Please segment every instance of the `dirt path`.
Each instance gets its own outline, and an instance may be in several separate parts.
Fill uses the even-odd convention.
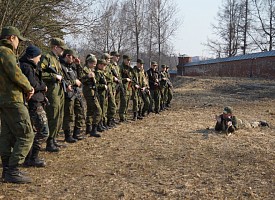
[[[187,78],[179,78],[174,81],[175,89],[175,98],[171,109],[158,115],[153,114],[141,121],[125,124],[103,134],[101,139],[89,138],[72,145],[57,154],[41,153],[47,162],[47,167],[43,169],[26,169],[35,181],[29,185],[19,185],[0,183],[0,199],[128,199],[274,199],[275,189],[275,81],[251,79]],[[245,121],[266,120],[271,124],[271,128],[240,129],[236,134],[229,136],[213,132],[215,114],[219,114],[226,105],[233,106],[237,116]]]

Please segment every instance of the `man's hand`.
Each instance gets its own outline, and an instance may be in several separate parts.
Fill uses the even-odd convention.
[[[56,78],[60,83],[63,77],[60,75],[56,75]]]
[[[73,91],[72,86],[73,85],[69,85],[67,88],[67,91],[72,92]]]
[[[118,78],[114,77],[114,81],[117,82],[119,81]]]
[[[108,90],[108,86],[107,85],[103,85],[105,86],[105,90]]]
[[[80,79],[79,81],[77,78],[75,82],[78,87],[80,87],[82,83],[81,83]]]
[[[26,99],[27,101],[30,100],[34,93],[34,88],[32,87],[30,92],[27,93]]]
[[[126,78],[127,82],[131,82],[131,79],[130,78]]]
[[[74,61],[74,63],[80,65],[80,59],[79,58],[75,58]]]
[[[95,76],[94,72],[90,72],[88,75],[89,78],[94,78]]]
[[[140,87],[140,86],[136,84],[135,87],[135,88],[139,89]]]

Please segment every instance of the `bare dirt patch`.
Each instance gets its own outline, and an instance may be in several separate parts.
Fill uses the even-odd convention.
[[[34,180],[33,184],[25,185],[19,185],[0,183],[0,199],[156,199],[274,199],[275,193],[275,132],[274,128],[275,110],[275,81],[259,79],[221,78],[202,78],[187,77],[174,79],[175,93],[172,108],[158,115],[152,114],[143,120],[121,125],[114,129],[104,133],[100,139],[90,138],[68,146],[58,154],[42,152],[41,156],[47,160],[47,167],[43,169],[35,168],[23,169],[30,173]],[[250,122],[264,119],[270,123],[270,128],[243,129],[230,136],[223,134],[216,133],[213,129],[215,123],[214,115],[219,114],[226,105],[232,106],[237,116],[243,120]]]

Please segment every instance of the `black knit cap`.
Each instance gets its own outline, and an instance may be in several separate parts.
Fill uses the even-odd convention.
[[[41,50],[37,47],[33,45],[31,45],[27,47],[26,50],[26,56],[29,58],[33,58],[38,56],[41,55]]]

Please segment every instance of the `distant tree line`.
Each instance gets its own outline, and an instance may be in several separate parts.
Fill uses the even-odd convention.
[[[215,35],[215,39],[208,39],[207,43],[206,45],[213,54],[217,57],[227,57],[261,51],[270,51],[274,49],[275,37],[275,0],[223,0],[219,11],[217,15],[217,24],[213,25],[213,30]]]
[[[135,59],[139,57],[149,62],[153,60],[166,64],[175,66],[176,62],[173,52],[173,47],[170,41],[178,26],[178,21],[175,17],[177,12],[176,7],[172,0],[104,0],[41,0],[0,0],[0,28],[9,25],[18,27],[25,36],[32,40],[30,41],[46,51],[48,42],[51,37],[59,37],[65,39],[69,46],[78,50],[80,55],[83,57],[89,53],[99,54],[103,52],[117,51],[129,54]]]

